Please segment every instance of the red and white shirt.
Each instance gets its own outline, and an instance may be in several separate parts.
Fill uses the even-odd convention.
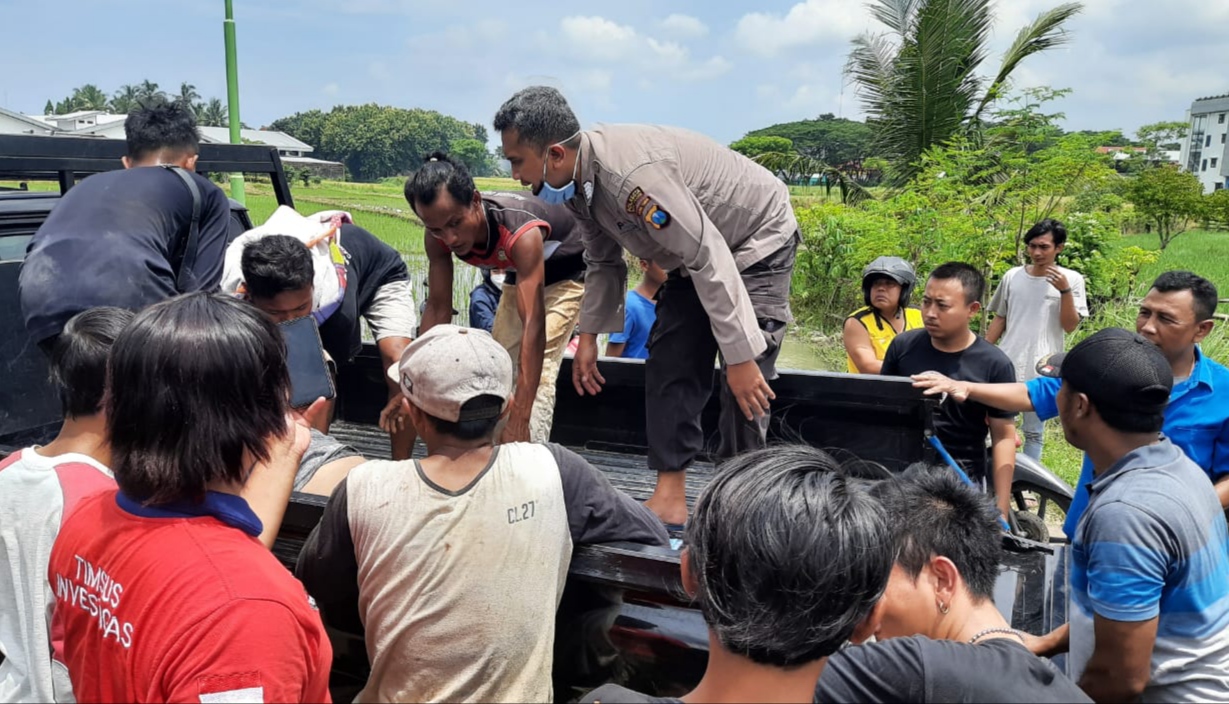
[[[57,601],[52,630],[63,637],[63,657],[79,701],[327,702],[332,650],[316,610],[300,583],[257,540],[262,524],[242,498],[210,491],[202,501],[147,507],[117,491],[108,491],[85,500],[63,526],[51,556],[49,576]]]
[[[47,571],[53,544],[64,520],[83,498],[115,487],[109,469],[88,456],[73,453],[54,456],[43,456],[33,448],[26,448],[12,454],[0,464],[0,630],[0,702],[74,701],[68,676],[63,666],[52,659],[51,622],[55,602]]]
[[[578,279],[584,273],[582,227],[566,207],[547,203],[536,197],[526,194],[494,192],[482,194],[482,202],[488,225],[488,238],[459,259],[477,267],[509,271],[508,285],[515,285],[515,268],[511,256],[512,247],[526,233],[538,228],[542,231],[546,286],[564,279]]]

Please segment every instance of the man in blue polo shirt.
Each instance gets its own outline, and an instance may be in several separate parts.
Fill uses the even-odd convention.
[[[1170,365],[1174,382],[1164,420],[1163,433],[1205,472],[1214,484],[1222,506],[1229,507],[1229,369],[1203,355],[1197,344],[1211,332],[1218,293],[1210,281],[1186,271],[1170,271],[1159,275],[1141,303],[1136,323],[1137,332],[1158,347]],[[1057,396],[1061,385],[1059,380],[1042,376],[1024,384],[973,384],[951,380],[933,373],[915,375],[915,386],[926,389],[926,394],[946,393],[958,402],[970,399],[994,407],[1017,412],[1034,411],[1044,420],[1058,416]],[[1063,527],[1065,535],[1073,536],[1089,499],[1088,485],[1093,481],[1092,464],[1086,455],[1072,504]]]
[[[1069,623],[1042,637],[1030,639],[1030,649],[1041,656],[1069,652],[1071,675],[1095,701],[1229,701],[1229,534],[1218,499],[1204,472],[1160,431],[1174,381],[1170,364],[1154,343],[1125,329],[1109,328],[1094,334],[1067,353],[1054,355],[1038,371],[1044,376],[1061,379],[1057,405],[1066,440],[1086,453],[1094,466],[1087,507],[1072,538]]]

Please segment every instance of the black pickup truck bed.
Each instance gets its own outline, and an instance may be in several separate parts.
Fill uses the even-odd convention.
[[[647,462],[643,456],[577,447],[571,448],[604,473],[614,486],[640,501],[647,500],[652,494],[656,475],[648,469]],[[330,433],[340,441],[352,446],[368,459],[390,459],[388,435],[376,427],[357,423],[341,421],[333,424]],[[690,468],[687,478],[687,498],[690,505],[712,476],[715,467],[709,462],[698,462]],[[426,451],[420,442],[415,449],[415,456],[419,457]]]
[[[609,680],[662,696],[683,694],[699,679],[707,659],[707,632],[699,613],[687,603],[679,583],[678,551],[627,544],[577,547],[556,621],[555,699],[565,702]],[[772,433],[774,441],[804,442],[855,456],[892,472],[918,459],[935,461],[924,435],[930,431],[931,403],[903,381],[836,374],[787,372],[774,385],[777,395]],[[648,469],[644,453],[643,364],[629,361],[602,362],[607,385],[598,397],[578,397],[570,386],[570,360],[563,361],[552,439],[580,453],[621,489],[639,500],[651,495],[656,475]],[[1065,548],[1012,540],[995,589],[995,602],[1014,627],[1039,635],[1065,621],[1066,605],[1061,570]],[[373,424],[386,397],[378,357],[371,348],[340,372],[338,413],[331,432],[370,458],[388,458],[388,440]],[[294,494],[274,552],[291,567],[304,538],[318,520],[325,498]],[[365,677],[367,662],[361,634],[333,631],[335,695],[352,695]],[[715,471],[711,462],[701,461],[688,471],[688,499],[692,502]],[[715,399],[704,414],[710,422],[718,411]]]

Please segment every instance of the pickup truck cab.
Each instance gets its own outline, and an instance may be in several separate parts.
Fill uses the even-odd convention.
[[[700,613],[687,602],[679,581],[679,550],[626,544],[577,547],[557,617],[554,672],[556,697],[565,701],[609,681],[664,697],[686,692],[699,680],[707,660],[708,634]],[[125,145],[117,140],[0,136],[0,181],[41,178],[60,182],[59,192],[0,191],[0,354],[7,382],[0,386],[0,457],[18,448],[48,441],[60,426],[59,404],[47,381],[46,360],[26,336],[17,297],[18,274],[28,239],[78,176],[118,168]],[[927,439],[932,432],[933,399],[924,397],[905,380],[844,374],[785,370],[776,382],[771,435],[774,442],[803,442],[861,461],[861,471],[869,476],[887,476],[916,461],[940,461]],[[560,372],[552,440],[576,450],[632,497],[643,500],[651,494],[655,477],[646,464],[643,363],[638,360],[603,360],[607,385],[599,396],[578,397],[570,383],[570,359]],[[1059,577],[1066,547],[1047,543],[1045,534],[1031,533],[1042,541],[1004,534],[1008,554],[996,586],[996,604],[1014,627],[1038,635],[1066,621],[1065,581]],[[387,395],[378,351],[369,343],[353,364],[340,368],[334,434],[370,458],[388,458],[387,436],[374,426]],[[242,171],[269,175],[280,204],[294,205],[276,150],[250,145],[201,145],[200,172]],[[362,633],[329,628],[335,654],[332,685],[335,698],[349,700],[362,687],[369,667]],[[319,520],[327,498],[297,493],[293,495],[273,552],[292,570],[303,542]],[[1020,459],[1013,491],[1018,509],[1045,512],[1048,505],[1067,506],[1072,490],[1043,468]],[[691,502],[712,476],[713,464],[703,460],[688,471],[688,497]],[[713,397],[704,413],[704,426],[712,436],[719,405]],[[234,213],[238,227],[251,227],[245,210]]]

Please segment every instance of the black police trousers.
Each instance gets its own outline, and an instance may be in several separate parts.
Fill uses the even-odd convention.
[[[712,395],[714,382],[720,377],[720,410],[716,448],[707,442],[709,452],[722,459],[765,446],[769,416],[748,422],[726,383],[724,359],[718,371],[714,366],[720,352],[709,319],[691,279],[674,269],[657,294],[656,319],[649,336],[649,357],[646,363],[646,413],[649,468],[659,472],[683,471],[707,448],[700,416]],[[790,284],[799,237],[795,236],[787,245],[740,272],[768,348],[755,361],[767,381],[776,379],[776,361],[791,318],[789,306]]]

